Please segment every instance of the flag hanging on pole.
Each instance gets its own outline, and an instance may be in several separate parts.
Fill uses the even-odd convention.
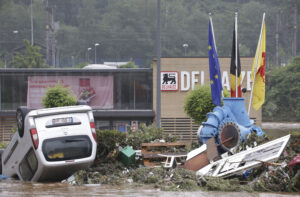
[[[239,49],[237,39],[236,24],[234,24],[233,38],[232,49],[231,64],[230,69],[231,79],[230,83],[231,89],[231,97],[240,97],[242,96],[241,89],[241,66],[239,53]],[[236,66],[236,62],[238,62],[237,67]],[[236,78],[237,75],[237,80]],[[238,93],[237,95],[235,94]],[[237,91],[236,89],[237,87]]]
[[[210,81],[211,89],[212,103],[216,105],[217,106],[221,106],[221,94],[222,90],[223,90],[221,81],[220,68],[217,54],[216,49],[214,38],[212,22],[211,18],[210,16],[209,27],[208,39],[209,59]]]
[[[263,16],[262,29],[261,34],[259,40],[253,64],[251,76],[251,81],[254,82],[253,87],[253,92],[252,105],[255,110],[257,110],[261,107],[265,100],[265,62],[266,42],[265,21]]]

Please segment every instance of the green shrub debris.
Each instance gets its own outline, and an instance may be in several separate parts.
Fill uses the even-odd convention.
[[[109,184],[113,185],[124,184],[134,184],[138,185],[145,184],[149,184],[164,191],[193,191],[197,190],[210,191],[221,191],[230,192],[235,191],[237,192],[242,191],[251,192],[255,191],[264,192],[300,192],[300,166],[289,167],[287,164],[296,156],[300,154],[300,136],[299,132],[291,133],[291,139],[282,156],[276,163],[265,163],[260,167],[249,170],[249,176],[241,175],[227,178],[205,177],[196,177],[195,172],[179,167],[170,169],[166,169],[162,167],[155,167],[151,168],[143,166],[141,159],[130,166],[124,166],[117,158],[120,148],[128,145],[132,146],[136,150],[141,148],[141,143],[149,142],[164,138],[174,142],[176,138],[164,135],[163,130],[155,128],[154,126],[146,127],[144,124],[140,129],[135,132],[130,131],[126,133],[115,131],[97,131],[98,139],[98,150],[96,160],[93,166],[87,170],[80,170],[74,174],[75,180],[73,183],[78,185],[87,184]],[[248,140],[240,145],[239,149],[241,150],[256,143],[258,145],[264,143],[270,139],[266,136],[261,137],[254,135],[248,136]]]

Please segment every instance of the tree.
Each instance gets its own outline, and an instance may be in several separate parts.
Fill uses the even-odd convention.
[[[127,64],[119,66],[119,68],[138,68],[137,64],[136,66],[134,62],[131,61],[127,63]]]
[[[263,107],[263,119],[271,121],[300,121],[300,102],[299,104],[300,96],[300,56],[297,56],[289,65],[285,67],[277,68],[273,69],[267,73],[266,92],[267,92],[266,97],[266,101]]]
[[[200,124],[206,119],[206,115],[207,113],[212,111],[215,106],[212,102],[211,91],[210,85],[204,85],[202,86],[198,86],[192,91],[188,94],[185,100],[184,106],[184,110],[187,115],[195,120],[195,123]],[[224,96],[227,97],[229,96],[229,92],[224,89]]]
[[[44,107],[49,108],[53,107],[68,106],[75,105],[77,101],[77,100],[74,94],[73,95],[69,87],[65,87],[61,84],[57,84],[56,86],[48,88],[44,98],[43,98],[42,102]]]
[[[40,52],[40,47],[38,46],[32,46],[29,41],[25,39],[24,41],[26,49],[25,47],[25,49],[24,54],[18,53],[16,53],[16,56],[15,56],[13,61],[11,63],[10,61],[10,66],[16,68],[41,68],[45,67],[43,57],[41,53]]]

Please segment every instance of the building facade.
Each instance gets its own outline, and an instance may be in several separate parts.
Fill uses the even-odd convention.
[[[207,57],[177,57],[179,58],[174,57],[170,58],[161,58],[161,127],[164,128],[165,133],[169,133],[176,136],[181,140],[196,140],[196,133],[199,127],[196,123],[184,113],[184,104],[185,98],[189,92],[195,88],[195,86],[209,83],[209,61]],[[252,67],[253,58],[241,58],[242,87],[247,88],[247,92],[242,95],[245,99],[245,105],[247,112],[251,87],[250,79]],[[230,64],[231,58],[219,58],[223,88],[228,90],[230,93]],[[156,102],[157,72],[156,61],[154,61],[153,74],[153,103],[154,111],[156,111]],[[261,110],[255,111],[251,106],[250,114],[250,118],[255,120],[257,125],[261,125]]]
[[[42,99],[48,87],[60,83],[67,87],[69,87],[79,100],[85,100],[93,109],[96,127],[98,129],[116,129],[120,131],[125,131],[133,125],[135,130],[140,123],[151,124],[153,120],[154,116],[152,101],[152,69],[0,69],[0,141],[9,141],[12,134],[12,131],[16,129],[16,124],[15,111],[18,106],[26,106],[31,109],[36,109],[42,107]]]
[[[48,87],[60,83],[67,87],[69,87],[79,100],[85,100],[92,107],[95,119],[96,129],[115,129],[122,132],[127,131],[130,126],[134,131],[142,122],[148,125],[155,121],[156,105],[157,76],[156,61],[154,61],[153,68],[135,69],[0,69],[0,141],[9,141],[14,130],[16,130],[16,122],[15,111],[18,106],[26,106],[31,109],[36,109],[42,107],[42,99]],[[179,140],[185,141],[196,140],[196,133],[199,126],[185,114],[183,109],[185,98],[189,92],[193,90],[197,85],[201,85],[209,83],[209,65],[207,57],[175,57],[171,58],[161,58],[161,125],[165,133],[177,136]],[[244,95],[246,111],[248,109],[248,103],[251,87],[250,78],[253,60],[253,58],[241,58],[242,72],[242,87],[246,87],[247,91]],[[230,91],[230,58],[219,58],[221,70],[223,88]],[[257,111],[251,108],[250,118],[255,120],[257,125],[261,126],[261,109]]]

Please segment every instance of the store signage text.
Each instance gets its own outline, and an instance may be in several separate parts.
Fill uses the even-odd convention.
[[[204,71],[190,71],[192,72],[186,71],[181,71],[180,74],[180,90],[183,91],[189,91],[190,89],[194,89],[196,85],[201,84],[199,85],[204,85],[205,81],[207,83],[209,79],[204,80]],[[221,73],[222,77],[221,75],[222,80],[223,88],[226,88],[229,92],[230,88],[230,74],[228,71],[224,71]],[[242,78],[242,84],[245,79],[246,81],[246,85],[247,91],[250,91],[251,89],[251,84],[250,86],[251,78],[251,71],[243,71],[241,72]]]

